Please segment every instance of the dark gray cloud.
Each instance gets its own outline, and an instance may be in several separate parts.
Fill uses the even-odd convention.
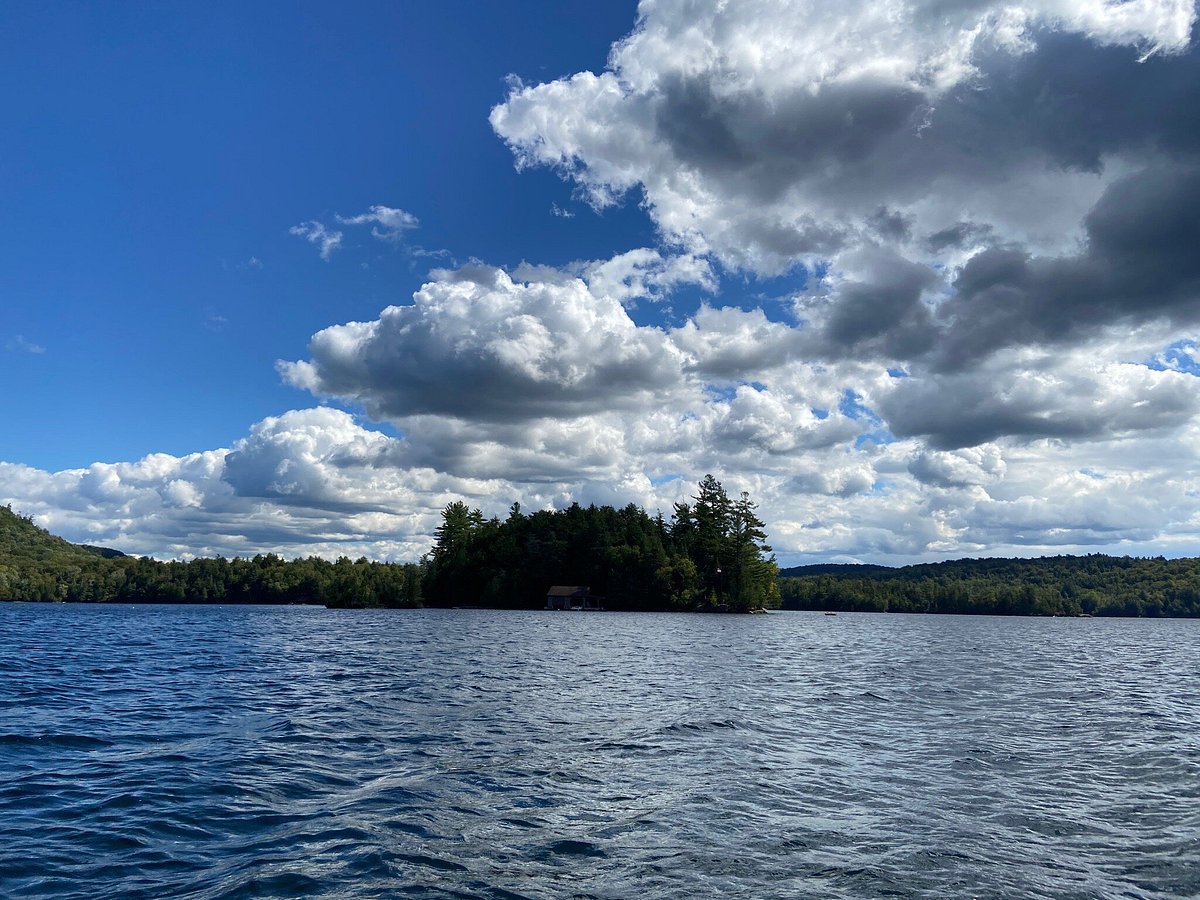
[[[1000,452],[993,445],[983,448],[975,448],[953,452],[922,450],[910,459],[907,468],[908,472],[922,484],[945,489],[955,489],[987,484],[996,481],[1003,476],[1006,467]]]
[[[1200,108],[1200,55],[1196,51],[1143,58],[1135,46],[1103,46],[1083,35],[1052,32],[1043,28],[1030,35],[1036,46],[1025,54],[993,51],[978,58],[979,76],[959,87],[939,104],[926,137],[984,159],[1009,160],[1037,152],[1065,168],[1100,172],[1108,155],[1125,152],[1193,153],[1200,148],[1200,118],[1183,111]]]
[[[927,112],[925,95],[912,88],[868,77],[828,85],[816,92],[801,87],[785,96],[769,97],[757,90],[717,94],[713,79],[671,75],[662,80],[656,107],[657,134],[681,163],[704,173],[706,178],[722,181],[725,190],[752,201],[775,201],[795,182],[810,177],[815,170],[856,166],[873,157],[888,136],[914,133]]]
[[[867,223],[870,230],[877,236],[888,242],[905,242],[910,238],[913,222],[912,217],[901,212],[890,209],[882,205],[876,212],[869,217]]]
[[[622,433],[611,425],[595,419],[504,422],[468,422],[460,418],[423,415],[406,419],[405,424],[409,439],[393,443],[379,462],[400,470],[425,468],[468,478],[516,481],[528,484],[547,484],[571,482],[581,479],[610,480],[617,476]]]
[[[903,380],[877,407],[893,433],[899,437],[922,437],[934,448],[946,450],[976,446],[1005,436],[1025,439],[1102,440],[1137,433],[1181,427],[1200,411],[1200,395],[1194,377],[1177,373],[1154,372],[1137,365],[1116,365],[1097,372],[1076,372],[1070,362],[1060,366],[1049,360],[1039,370],[1031,367],[1015,377],[1002,368],[957,375],[937,375]]]
[[[896,359],[909,359],[923,354],[931,347],[934,337],[932,319],[928,308],[922,300],[924,292],[936,286],[940,279],[926,266],[912,262],[894,253],[874,250],[869,252],[870,261],[864,278],[849,281],[838,286],[835,303],[822,331],[822,337],[845,352]]]
[[[934,368],[943,372],[975,367],[980,359],[1006,346],[1059,344],[1084,337],[1106,326],[1165,318],[1182,325],[1200,323],[1200,166],[1166,162],[1114,182],[1084,220],[1087,242],[1081,255],[1061,258],[1039,258],[1017,247],[996,247],[983,251],[969,261],[953,284],[957,295],[939,310],[946,327],[933,358]]]
[[[992,232],[991,226],[968,222],[960,222],[940,230],[928,236],[926,240],[926,244],[930,252],[937,254],[946,249],[960,249],[967,248],[988,242]]]

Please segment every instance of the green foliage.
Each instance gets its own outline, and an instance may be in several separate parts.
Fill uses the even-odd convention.
[[[719,481],[709,475],[700,484],[694,505],[678,505],[672,523],[632,505],[622,508],[572,505],[565,510],[524,514],[516,503],[505,521],[485,520],[481,513],[458,502],[447,507],[427,566],[424,589],[427,602],[439,605],[462,605],[542,607],[548,587],[555,584],[588,585],[612,609],[670,610],[699,609],[738,611],[778,604],[775,563],[765,542],[765,531],[747,494],[737,503],[730,501]]]
[[[344,558],[331,562],[316,557],[286,561],[272,554],[228,560],[217,558],[165,563],[72,544],[43,530],[8,507],[0,507],[0,600],[112,602],[321,604],[346,607],[411,607],[423,604],[540,607],[551,584],[587,584],[613,609],[704,610],[742,611],[761,607],[801,609],[993,614],[1200,617],[1200,559],[1139,559],[1098,555],[1021,560],[971,559],[893,569],[879,566],[821,565],[778,571],[755,507],[747,493],[732,501],[716,478],[704,478],[691,504],[677,504],[670,522],[631,505],[619,510],[607,506],[524,513],[515,503],[505,521],[489,520],[460,502],[446,507],[434,550],[423,563],[388,564]]]
[[[315,558],[286,561],[272,554],[246,559],[199,558],[190,562],[162,562],[76,546],[45,531],[7,507],[0,507],[0,600],[106,602],[320,604],[357,607],[374,606],[396,607],[421,605],[422,566],[417,564],[384,564],[343,558],[334,563]]]
[[[433,550],[421,564],[395,565],[343,558],[333,562],[312,558],[286,561],[272,554],[229,560],[216,558],[167,563],[78,547],[48,533],[7,508],[0,509],[0,600],[119,602],[321,604],[337,607],[447,605],[542,607],[548,587],[555,584],[587,585],[613,609],[704,610],[740,611],[779,604],[775,563],[766,544],[764,527],[746,493],[734,502],[711,474],[700,483],[694,505],[679,507],[671,524],[631,504],[621,509],[573,504],[565,510],[525,513],[514,503],[503,523],[457,501],[445,507]]]
[[[894,569],[877,566],[814,566],[783,570],[779,583],[784,609],[841,610],[1015,615],[1200,617],[1200,559],[1143,559],[1097,555],[1061,556],[1032,559],[968,559]]]
[[[53,535],[33,524],[31,520],[12,511],[9,506],[0,507],[0,598],[51,601],[68,599],[74,586],[91,593],[96,589],[97,576],[94,570],[104,558]]]

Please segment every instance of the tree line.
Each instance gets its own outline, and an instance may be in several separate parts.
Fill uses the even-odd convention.
[[[786,609],[1019,615],[1200,616],[1200,560],[1116,557],[1101,555],[1048,557],[1037,559],[970,559],[903,567],[824,565],[778,571],[750,496],[731,499],[716,479],[707,476],[690,503],[676,505],[669,520],[640,509],[573,505],[563,510],[526,513],[515,503],[505,519],[489,518],[460,502],[445,507],[433,550],[420,562],[397,564],[347,559],[283,559],[273,553],[246,558],[160,562],[72,544],[35,526],[31,520],[0,505],[0,600],[112,602],[321,604],[335,607],[494,606],[540,607],[551,584],[588,585],[611,609],[740,610],[781,605]]]
[[[967,559],[893,569],[879,566],[813,566],[784,570],[779,584],[784,609],[1013,615],[1200,617],[1200,560],[1117,557],[1095,554],[1084,556],[1060,556],[1031,559]]]
[[[385,607],[446,606],[537,607],[543,605],[548,587],[557,584],[586,585],[613,609],[697,610],[743,611],[778,604],[777,569],[754,503],[746,493],[733,501],[711,474],[701,482],[691,504],[676,504],[670,522],[632,505],[622,508],[572,505],[564,510],[524,513],[515,503],[504,520],[490,518],[460,502],[445,507],[433,550],[420,563],[396,564],[341,558],[334,562],[314,557],[287,561],[271,553],[248,559],[203,558],[185,562],[162,562],[71,544],[35,526],[31,520],[0,506],[0,600],[109,602],[321,604],[334,607]]]

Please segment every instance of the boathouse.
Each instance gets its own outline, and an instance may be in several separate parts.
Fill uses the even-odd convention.
[[[598,610],[602,609],[600,602],[602,598],[591,595],[589,586],[552,586],[547,593],[545,610]]]

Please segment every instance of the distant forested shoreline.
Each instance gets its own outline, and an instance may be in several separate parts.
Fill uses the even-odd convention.
[[[515,503],[504,520],[484,517],[481,511],[456,502],[445,508],[432,551],[419,563],[395,564],[343,558],[333,562],[313,557],[288,561],[269,553],[246,559],[203,558],[185,562],[163,562],[67,543],[8,508],[0,507],[0,600],[153,603],[319,604],[334,607],[479,606],[501,608],[541,608],[553,585],[585,586],[611,610],[747,611],[779,605],[778,570],[751,497],[730,498],[719,481],[707,475],[690,504],[677,504],[670,521],[631,505],[621,508],[573,505],[563,510],[526,513]]]
[[[444,509],[434,549],[420,562],[402,564],[343,558],[333,562],[315,557],[287,560],[273,554],[244,558],[162,562],[103,548],[72,544],[49,533],[7,507],[0,507],[0,601],[240,604],[315,604],[342,608],[446,606],[541,608],[551,585],[587,585],[611,610],[746,611],[759,608],[802,610],[1062,616],[1200,617],[1200,560],[1087,555],[1020,559],[968,559],[895,568],[871,565],[817,565],[778,570],[748,494],[733,501],[711,475],[700,484],[693,503],[677,505],[669,521],[632,505],[622,508],[571,505],[565,510],[525,513],[515,503],[505,519],[489,518],[459,502]]]
[[[1060,556],[1026,559],[981,558],[894,568],[864,565],[817,565],[782,570],[779,582],[783,608],[809,610],[1054,616],[1200,617],[1200,559],[1131,558],[1095,554],[1083,556]]]

